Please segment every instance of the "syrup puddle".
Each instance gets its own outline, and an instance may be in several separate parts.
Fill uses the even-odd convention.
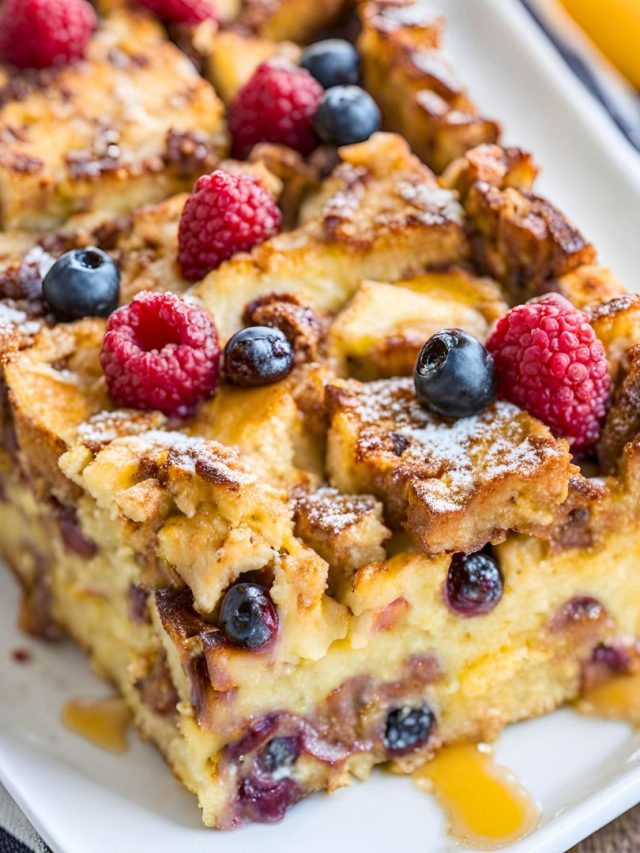
[[[434,795],[447,816],[450,834],[458,841],[481,850],[495,850],[506,846],[522,838],[537,826],[539,811],[533,799],[507,769],[494,763],[492,748],[483,744],[461,743],[445,747],[436,753],[435,757],[412,775],[419,788]]]
[[[582,697],[576,703],[577,710],[584,714],[626,721],[640,728],[640,672],[634,674],[613,676],[601,684],[586,690]]]
[[[66,703],[62,711],[62,720],[65,726],[70,730],[102,748],[115,753],[121,753],[127,750],[127,732],[130,722],[130,713],[124,700],[116,697],[97,700],[74,699]]]

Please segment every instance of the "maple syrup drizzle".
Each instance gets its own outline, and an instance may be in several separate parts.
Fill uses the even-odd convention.
[[[507,769],[495,764],[491,748],[482,744],[460,743],[442,748],[433,759],[414,773],[413,777],[418,787],[434,795],[447,816],[450,834],[458,841],[481,850],[494,850],[508,845],[523,837],[533,830],[538,822],[539,812],[535,802]]]
[[[629,722],[635,726],[640,728],[640,671],[633,674],[625,674],[613,676],[602,683],[587,689],[576,704],[577,709],[582,713],[589,715],[621,720]]]
[[[115,753],[123,753],[127,748],[127,732],[130,722],[130,715],[125,700],[115,697],[96,700],[74,699],[66,703],[62,711],[62,721],[67,728],[98,746]]]

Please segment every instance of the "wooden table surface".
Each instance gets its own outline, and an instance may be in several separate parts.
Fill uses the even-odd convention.
[[[640,804],[621,817],[575,847],[570,853],[640,853]]]

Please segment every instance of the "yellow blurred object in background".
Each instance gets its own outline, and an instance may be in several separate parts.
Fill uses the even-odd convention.
[[[640,0],[560,0],[565,7],[610,60],[640,90]]]

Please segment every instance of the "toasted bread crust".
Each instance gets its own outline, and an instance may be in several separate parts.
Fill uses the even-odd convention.
[[[220,100],[182,54],[162,36],[160,27],[142,14],[120,10],[104,20],[89,44],[86,61],[55,72],[46,72],[32,78],[27,75],[22,89],[13,81],[4,86],[4,105],[0,107],[0,209],[2,227],[34,230],[55,227],[74,212],[92,209],[115,215],[189,187],[204,167],[216,161],[227,146]]]
[[[333,483],[344,492],[370,492],[384,503],[387,518],[393,526],[404,525],[427,553],[479,550],[485,543],[502,539],[508,530],[526,531],[552,522],[555,510],[567,498],[569,477],[576,472],[566,442],[555,440],[545,426],[510,404],[498,403],[476,416],[451,425],[421,408],[416,402],[411,380],[397,379],[362,384],[353,380],[331,383],[327,388],[330,428],[328,439],[328,467]]]
[[[244,307],[253,300],[269,293],[294,292],[306,303],[322,311],[335,312],[347,302],[363,278],[394,281],[429,268],[462,262],[466,259],[469,249],[463,226],[463,214],[455,193],[440,188],[433,174],[411,154],[405,142],[394,134],[375,134],[367,142],[341,149],[341,163],[303,207],[300,228],[279,234],[254,249],[250,255],[238,255],[207,276],[193,291],[216,318],[221,336],[225,340],[239,328]]]
[[[496,122],[482,117],[466,93],[440,49],[443,23],[441,18],[431,15],[413,0],[371,0],[358,5],[363,28],[358,44],[362,58],[364,82],[381,106],[386,126],[402,134],[417,154],[436,172],[441,172],[455,159],[469,149],[481,144],[496,142],[501,130]]]

